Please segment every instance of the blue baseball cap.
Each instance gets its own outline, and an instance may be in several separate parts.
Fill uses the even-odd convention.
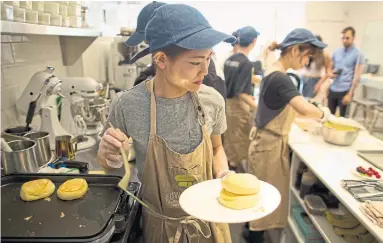
[[[309,43],[321,49],[322,49],[328,46],[324,43],[316,38],[312,32],[306,29],[302,28],[297,28],[290,32],[285,38],[282,43],[282,45],[280,49],[283,49],[290,46],[298,44],[302,44]]]
[[[237,30],[232,33],[233,36],[237,38],[237,40],[233,43],[230,45],[234,46],[238,41],[238,33],[240,29]]]
[[[250,44],[254,39],[258,37],[260,33],[256,31],[253,27],[249,26],[248,26],[241,28],[238,32],[238,40],[239,44],[246,45]]]
[[[148,41],[149,47],[136,55],[129,61],[132,63],[144,56],[167,47],[171,45],[175,45],[190,50],[198,50],[211,48],[223,41],[229,43],[234,43],[237,39],[233,36],[214,30],[203,15],[196,9],[190,6],[183,4],[167,4],[155,10],[155,11],[145,30],[145,40]]]
[[[145,6],[140,12],[137,19],[137,25],[136,32],[126,41],[126,45],[131,46],[135,46],[139,44],[143,41],[145,40],[145,28],[153,14],[156,9],[166,4],[167,3],[157,2],[155,1]]]

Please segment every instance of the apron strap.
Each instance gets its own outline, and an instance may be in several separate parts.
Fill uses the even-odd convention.
[[[156,133],[156,104],[154,92],[154,79],[153,79],[151,80],[150,81],[150,95],[151,99],[150,104],[150,136],[155,135]]]
[[[211,231],[209,224],[203,221],[192,216],[186,216],[175,218],[166,216],[158,213],[151,209],[152,208],[147,207],[148,211],[147,211],[151,216],[167,221],[165,220],[174,221],[179,221],[176,232],[174,238],[173,243],[179,243],[183,231],[186,235],[189,240],[190,243],[191,241],[192,236],[187,227],[189,225],[193,226],[198,237],[200,234],[206,239],[210,238],[212,234]]]
[[[150,82],[150,94],[151,98],[150,105],[150,135],[155,135],[156,133],[156,104],[154,92],[154,80],[153,78]],[[195,108],[197,112],[197,118],[200,125],[202,126],[206,124],[206,118],[205,113],[198,97],[198,94],[195,92],[191,92],[191,97]]]
[[[203,237],[207,239],[211,237],[211,230],[208,224],[208,223],[205,222],[201,220],[195,218],[191,216],[189,216],[184,219],[180,221],[180,223],[177,228],[173,243],[179,243],[179,241],[183,231],[185,232],[190,243],[192,239],[192,237],[187,227],[189,225],[193,226],[196,230],[196,233],[198,237],[201,232]],[[205,233],[200,224],[200,223],[202,223],[202,226],[207,230]]]

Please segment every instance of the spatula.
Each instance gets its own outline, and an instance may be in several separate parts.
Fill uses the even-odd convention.
[[[128,160],[128,158],[126,155],[125,151],[122,146],[120,149],[120,151],[123,159],[125,170],[125,174],[124,176],[118,184],[118,186],[130,196],[136,200],[143,206],[155,213],[155,211],[154,211],[142,201],[127,189],[128,187],[129,182],[130,178],[130,168]],[[115,129],[113,125],[109,122],[109,126]]]
[[[120,150],[120,152],[122,156],[124,164],[125,172],[125,174],[122,179],[118,184],[118,186],[124,190],[127,190],[125,189],[129,187],[128,186],[130,179],[131,174],[130,173],[130,168],[128,158],[125,151],[123,147],[121,147]],[[109,122],[110,128],[111,126],[114,130],[115,129],[113,125]]]

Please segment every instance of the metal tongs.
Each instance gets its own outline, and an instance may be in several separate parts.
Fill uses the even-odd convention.
[[[359,200],[363,200],[371,198],[378,198],[383,197],[383,181],[373,180],[342,180],[341,183],[342,186],[351,193],[354,197],[355,198]],[[352,190],[352,189],[361,188],[365,188],[372,187],[374,188],[371,188],[377,191],[373,192],[358,192],[358,193]]]

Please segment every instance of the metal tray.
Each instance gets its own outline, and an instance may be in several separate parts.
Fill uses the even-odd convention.
[[[367,151],[369,150],[363,151],[365,150],[359,150],[361,151],[357,151],[359,156],[366,160],[366,161],[370,163],[379,169],[383,171],[383,152],[382,150],[378,150],[372,151],[374,150]]]
[[[93,242],[97,239],[108,238],[114,233],[116,227],[112,220],[123,205],[127,203],[127,195],[116,186],[121,178],[117,176],[83,175],[31,174],[16,174],[2,177],[1,194],[2,201],[1,206],[2,213],[1,218],[2,229],[1,236],[2,242]],[[39,200],[30,202],[26,202],[20,199],[20,189],[22,184],[28,181],[43,178],[51,179],[56,186],[56,191],[50,197],[50,201],[44,200]],[[59,186],[65,181],[77,177],[85,178],[89,186],[88,192],[82,199],[70,201],[62,201],[57,197],[56,192]]]

